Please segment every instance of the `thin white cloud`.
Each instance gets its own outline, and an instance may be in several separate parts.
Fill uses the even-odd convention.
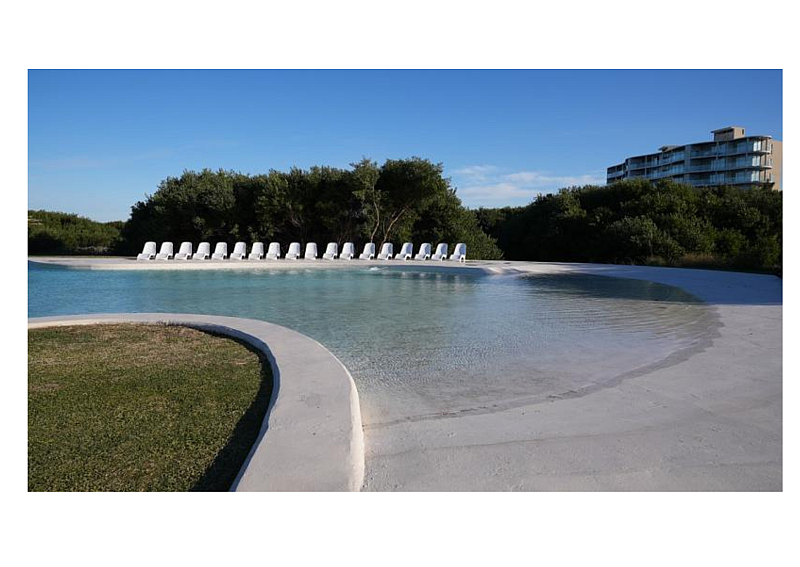
[[[124,154],[96,158],[85,156],[74,156],[49,159],[29,160],[29,166],[46,170],[95,169],[110,168],[141,161],[165,159],[185,151],[209,149],[217,149],[236,145],[236,142],[224,140],[200,140],[173,147],[162,148],[151,151],[133,154]]]
[[[577,185],[583,185],[601,183],[605,183],[605,178],[594,175],[587,174],[576,176],[559,176],[547,175],[542,172],[534,171],[521,171],[503,176],[507,181],[519,184],[525,186],[559,186],[559,188]]]
[[[497,166],[489,165],[471,165],[458,169],[454,170],[454,173],[462,175],[466,175],[477,176],[487,175],[499,171],[499,168]]]
[[[458,189],[458,194],[464,199],[479,199],[495,201],[517,200],[525,198],[534,197],[541,192],[532,191],[531,189],[523,188],[513,183],[506,182],[477,186],[471,186]]]
[[[61,158],[38,160],[31,160],[28,164],[32,167],[47,170],[95,169],[118,167],[122,165],[140,161],[162,159],[172,154],[171,150],[162,150],[164,151],[153,152],[124,156],[118,156],[98,158],[92,158],[85,156],[78,156]]]
[[[466,205],[471,207],[486,206],[511,206],[528,204],[539,195],[554,192],[564,187],[588,185],[600,185],[605,183],[604,173],[575,175],[555,175],[548,172],[530,170],[511,172],[504,171],[499,167],[488,165],[475,165],[461,168],[453,171],[453,175],[458,194]]]
[[[83,156],[78,156],[74,157],[70,157],[45,160],[31,160],[29,165],[46,169],[80,169],[99,168],[108,165],[109,160],[91,158]]]
[[[470,165],[453,171],[453,174],[463,179],[466,179],[473,183],[483,182],[486,181],[497,174],[501,169],[492,165]]]

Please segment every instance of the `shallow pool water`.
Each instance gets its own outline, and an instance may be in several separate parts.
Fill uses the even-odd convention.
[[[529,276],[525,277],[472,275],[367,267],[333,270],[125,271],[68,269],[29,263],[29,310],[30,317],[103,312],[187,312],[255,318],[290,327],[323,343],[348,367],[357,383],[366,426],[406,419],[421,419],[462,411],[490,411],[493,407],[563,396],[613,380],[623,374],[705,345],[716,323],[715,311],[677,288],[638,280],[576,275]]]

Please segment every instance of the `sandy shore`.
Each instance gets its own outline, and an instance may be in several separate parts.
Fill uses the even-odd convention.
[[[466,265],[453,263],[402,263],[422,269],[477,270],[489,273],[546,273],[569,272],[641,279],[680,287],[714,307],[721,323],[718,333],[704,350],[641,375],[628,377],[582,395],[475,415],[451,415],[373,426],[365,421],[366,469],[365,490],[782,490],[782,280],[773,276],[714,271],[605,265],[470,261]],[[317,261],[159,263],[107,258],[30,258],[35,261],[92,269],[341,269],[363,265],[367,262]],[[396,266],[401,263],[372,261],[368,264]]]
[[[489,413],[401,423],[366,430],[367,463],[366,490],[782,490],[782,281],[776,277],[726,272],[619,266],[529,264],[503,268],[538,273],[572,271],[649,280],[681,287],[715,307],[722,325],[711,346],[687,359],[582,396]]]

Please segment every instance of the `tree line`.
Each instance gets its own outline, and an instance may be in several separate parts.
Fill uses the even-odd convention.
[[[129,255],[139,252],[144,241],[238,241],[339,243],[390,242],[466,242],[469,258],[478,259],[652,264],[780,271],[782,260],[782,193],[759,188],[698,188],[669,181],[626,180],[607,186],[572,187],[538,197],[526,206],[471,210],[463,206],[441,165],[417,157],[383,162],[382,166],[366,158],[346,169],[319,166],[253,175],[223,170],[188,171],[162,181],[155,192],[133,206],[127,222],[98,223],[70,214],[29,211],[29,254],[105,253]]]
[[[698,188],[668,180],[653,182],[634,178],[605,186],[588,186],[563,189],[557,193],[539,196],[527,206],[477,210],[479,223],[483,230],[496,240],[506,259],[515,260],[647,264],[780,271],[782,263],[782,192],[761,188],[738,188],[730,187]]]

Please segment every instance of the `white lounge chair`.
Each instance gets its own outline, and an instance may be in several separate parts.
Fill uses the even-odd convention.
[[[313,259],[313,260],[317,259],[318,252],[316,243],[310,242],[306,244],[304,255],[303,258],[306,260]]]
[[[284,257],[287,259],[297,260],[300,256],[300,242],[293,242],[289,244],[289,249]]]
[[[421,261],[430,259],[431,255],[431,243],[423,243],[420,247],[418,253],[414,256],[414,260]]]
[[[447,258],[448,247],[446,243],[441,243],[437,245],[436,251],[431,258],[431,259],[435,261],[439,261],[446,260]]]
[[[174,257],[175,260],[189,260],[192,256],[192,242],[182,242],[179,249],[178,253]]]
[[[210,258],[211,249],[210,248],[210,243],[206,242],[201,242],[198,246],[197,251],[193,254],[192,259],[195,260],[206,260]]]
[[[390,260],[393,255],[393,243],[384,243],[381,249],[381,251],[377,258],[379,260]]]
[[[374,243],[368,243],[364,245],[363,253],[360,254],[359,259],[366,260],[372,260],[375,256],[375,252],[376,248]]]
[[[335,242],[331,242],[327,244],[326,250],[322,257],[323,259],[332,260],[336,259],[338,255],[338,244]]]
[[[244,260],[246,256],[246,242],[236,242],[233,251],[230,255],[230,260]]]
[[[264,258],[264,246],[262,242],[255,242],[252,246],[251,251],[247,259],[254,260],[259,260]]]
[[[341,254],[339,255],[340,259],[344,259],[351,260],[355,257],[355,248],[353,242],[348,242],[343,245]]]
[[[275,260],[279,259],[281,255],[280,244],[277,242],[270,242],[266,256],[266,260]]]
[[[400,252],[395,255],[394,258],[396,260],[408,260],[412,258],[413,252],[413,245],[410,241],[403,244]]]
[[[455,247],[453,254],[450,256],[450,260],[453,260],[461,262],[465,262],[466,256],[466,247],[465,243],[458,243]]]
[[[159,260],[170,260],[173,256],[174,247],[172,242],[162,242],[161,248],[159,252],[154,259]]]
[[[151,260],[155,258],[156,254],[156,242],[149,241],[144,244],[143,249],[141,253],[137,255],[137,260]]]
[[[218,242],[215,247],[214,253],[210,256],[212,260],[223,260],[228,256],[227,247],[227,242]]]

